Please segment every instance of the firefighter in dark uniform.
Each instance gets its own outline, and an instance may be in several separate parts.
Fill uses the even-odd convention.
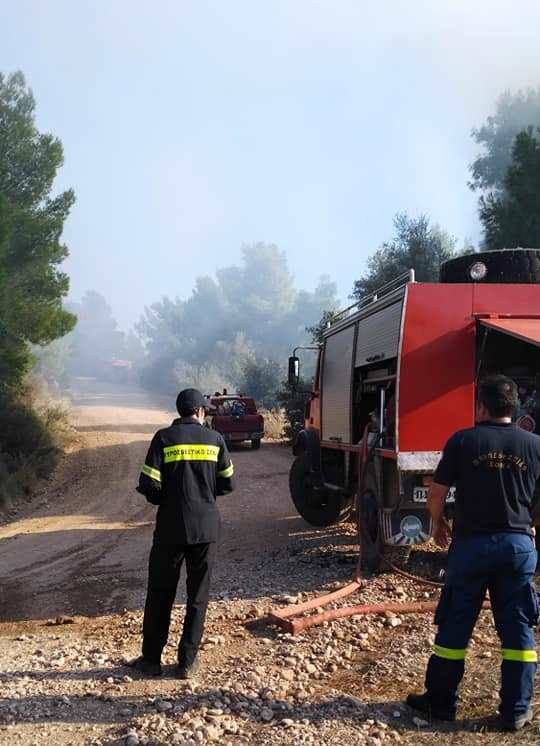
[[[138,489],[150,503],[158,506],[154,538],[149,560],[148,587],[144,614],[142,655],[130,664],[142,673],[154,676],[161,675],[161,655],[167,641],[172,610],[182,565],[185,559],[187,576],[187,599],[183,630],[178,650],[178,674],[180,678],[191,678],[199,667],[197,655],[202,637],[209,595],[211,573],[220,526],[220,518],[215,497],[233,491],[233,466],[221,434],[204,426],[205,412],[208,403],[200,392],[194,389],[185,389],[177,397],[177,407],[180,417],[154,435],[140,475]]]
[[[433,650],[427,669],[424,695],[410,694],[406,703],[423,714],[445,720],[455,720],[458,698],[458,687],[463,676],[467,646],[488,590],[496,629],[502,645],[502,659],[499,715],[503,730],[517,731],[531,721],[533,714],[530,706],[537,663],[534,630],[539,614],[538,596],[533,582],[537,559],[532,524],[532,503],[536,483],[540,476],[540,437],[511,423],[518,403],[517,385],[510,379],[501,375],[487,378],[479,385],[476,427],[455,433],[446,445],[428,497],[428,507],[433,520],[433,536],[438,546],[447,547],[451,529],[444,516],[445,501],[450,486],[456,486],[455,512],[446,580],[435,616],[438,629]]]

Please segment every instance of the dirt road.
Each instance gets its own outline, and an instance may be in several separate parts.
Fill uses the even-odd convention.
[[[0,528],[0,598],[3,620],[26,620],[78,614],[87,616],[140,608],[143,599],[147,557],[152,536],[155,509],[134,490],[149,440],[156,429],[169,423],[175,415],[167,407],[168,402],[124,386],[100,385],[90,381],[79,381],[73,391],[73,417],[77,438],[52,481],[33,504],[22,510],[15,520]],[[279,444],[267,444],[255,454],[246,447],[238,447],[232,455],[237,474],[238,490],[220,502],[224,528],[218,565],[240,556],[244,559],[269,547],[279,547],[288,541],[289,531],[300,528],[301,522],[294,514],[288,494],[287,476],[291,458],[290,450]]]
[[[402,704],[406,692],[421,690],[434,632],[430,617],[415,615],[353,617],[314,628],[295,638],[263,622],[268,608],[307,600],[349,581],[357,559],[356,534],[351,524],[314,532],[293,511],[286,486],[291,450],[279,444],[264,443],[260,451],[238,449],[232,453],[237,475],[238,491],[220,501],[224,524],[201,654],[202,670],[195,683],[176,680],[173,667],[183,615],[184,590],[180,584],[168,645],[163,654],[164,676],[158,680],[135,677],[124,661],[139,654],[147,562],[155,510],[133,489],[151,434],[173,416],[166,403],[127,387],[98,385],[81,381],[73,394],[76,438],[54,476],[37,497],[0,526],[0,746],[66,745],[193,746],[204,744],[279,746],[384,746],[399,743],[417,746],[491,746],[514,743],[514,737],[498,733],[493,721],[498,689],[498,643],[489,613],[483,612],[470,646],[459,721],[455,725],[424,721]],[[438,592],[389,573],[367,580],[356,597],[336,604],[404,602],[437,598]],[[540,717],[519,739],[526,746],[540,741]]]

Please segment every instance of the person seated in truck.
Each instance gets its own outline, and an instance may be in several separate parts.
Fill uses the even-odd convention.
[[[243,417],[246,413],[246,408],[243,402],[239,400],[234,400],[231,406],[231,415],[234,417]]]

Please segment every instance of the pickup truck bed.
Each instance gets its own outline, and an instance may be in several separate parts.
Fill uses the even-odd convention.
[[[264,433],[264,419],[257,411],[255,401],[249,397],[227,395],[229,396],[210,397],[210,413],[212,420],[211,427],[221,433],[228,444],[250,441],[253,449],[259,449]]]

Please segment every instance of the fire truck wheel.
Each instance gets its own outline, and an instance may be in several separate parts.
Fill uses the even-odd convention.
[[[261,446],[261,440],[259,439],[252,439],[251,442],[251,446],[253,450],[256,450],[260,448]]]
[[[377,482],[374,471],[368,467],[362,494],[358,498],[356,510],[361,567],[370,572],[375,572],[379,566],[383,549],[379,518],[380,510]]]
[[[333,525],[347,520],[352,510],[352,500],[343,495],[320,488],[316,488],[307,465],[307,460],[305,454],[300,454],[294,461],[291,467],[289,478],[289,483],[291,498],[298,512],[311,526],[322,527]]]

